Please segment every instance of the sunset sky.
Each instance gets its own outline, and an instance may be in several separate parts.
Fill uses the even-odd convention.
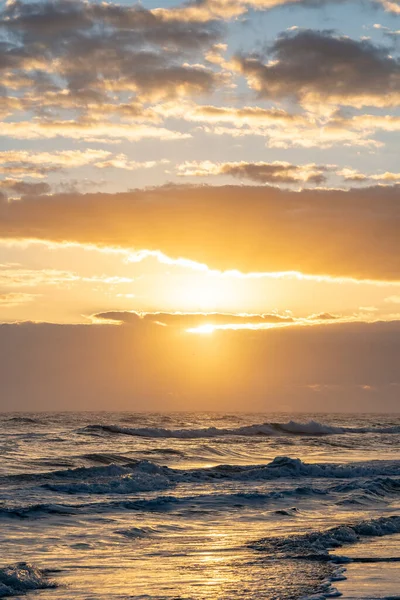
[[[0,375],[2,388],[0,410],[192,409],[318,411],[392,411],[400,409],[400,6],[399,0],[200,0],[178,4],[172,1],[108,2],[2,0],[0,32]]]

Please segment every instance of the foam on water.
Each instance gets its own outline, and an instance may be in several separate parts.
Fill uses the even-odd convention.
[[[32,480],[41,481],[44,488],[54,491],[71,494],[129,494],[137,492],[155,491],[174,487],[180,483],[196,483],[211,481],[270,481],[275,479],[330,478],[350,479],[354,478],[380,476],[400,476],[400,461],[340,464],[336,463],[306,464],[302,460],[285,457],[278,457],[264,465],[221,465],[209,468],[179,469],[158,465],[150,461],[138,461],[123,465],[113,465],[62,470],[28,476]],[[382,483],[375,483],[377,491]]]
[[[344,545],[357,543],[363,537],[378,537],[400,533],[400,516],[392,515],[391,516],[368,520],[353,524],[342,525],[322,531],[318,531],[300,535],[274,538],[264,538],[251,544],[251,548],[265,552],[276,558],[317,560],[346,561],[346,558],[330,555],[329,550],[340,547]]]
[[[395,416],[310,415],[304,417],[198,414],[91,414],[29,415],[0,415],[2,453],[0,487],[1,595],[20,597],[31,590],[37,598],[60,600],[126,600],[132,598],[211,600],[215,598],[294,600],[311,596],[320,600],[336,596],[335,581],[345,577],[343,567],[348,559],[364,562],[367,570],[386,561],[395,567],[399,557],[395,549],[385,556],[379,551],[370,557],[364,551],[365,541],[400,531],[400,500],[399,418]],[[59,586],[48,592],[47,568],[53,570]],[[29,564],[17,563],[23,557]]]
[[[341,478],[348,479],[360,477],[383,476],[400,476],[400,461],[382,461],[360,462],[343,464],[337,463],[306,463],[297,458],[278,456],[268,463],[259,465],[219,465],[214,467],[187,469],[180,469],[160,466],[150,461],[138,461],[134,464],[122,465],[109,465],[105,467],[93,467],[63,470],[40,475],[39,477],[55,479],[78,479],[82,481],[101,478],[122,477],[133,474],[140,475],[145,474],[156,477],[163,476],[171,482],[184,482],[203,481],[213,479],[223,479],[232,480],[243,479],[266,480],[282,478],[299,478],[303,477],[326,478]]]
[[[335,563],[340,565],[352,562],[353,559],[340,555],[330,553],[330,551],[347,545],[359,543],[363,538],[378,537],[400,533],[400,516],[392,515],[390,516],[367,520],[356,523],[337,526],[326,530],[284,537],[272,537],[259,540],[249,545],[252,549],[262,552],[273,560],[292,560],[326,562]],[[342,595],[332,584],[346,578],[344,574],[345,570],[342,566],[338,568],[332,568],[331,576],[322,581],[319,586],[312,595],[300,600],[314,600],[338,597]]]
[[[226,436],[243,436],[247,437],[258,436],[297,435],[311,436],[353,434],[365,434],[369,433],[382,434],[400,434],[400,426],[382,427],[378,426],[370,427],[339,427],[326,425],[312,420],[306,423],[291,421],[284,423],[269,422],[233,428],[222,428],[212,427],[197,429],[170,429],[154,427],[131,428],[105,424],[91,424],[80,431],[84,433],[100,433],[119,434],[142,437],[157,438],[170,438],[187,439],[208,438]]]
[[[34,590],[46,589],[55,587],[55,583],[49,580],[45,572],[27,563],[22,562],[17,564],[5,567],[0,569],[0,598],[24,594]]]

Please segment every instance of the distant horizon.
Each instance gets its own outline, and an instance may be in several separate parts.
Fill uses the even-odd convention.
[[[233,411],[213,410],[155,410],[151,411],[141,410],[132,410],[122,409],[120,410],[37,410],[33,411],[25,410],[18,410],[0,411],[0,415],[17,414],[38,414],[42,413],[51,414],[69,414],[73,413],[92,414],[118,414],[120,413],[144,415],[149,414],[213,414],[228,415],[232,414],[261,415],[303,415],[307,416],[320,415],[352,415],[356,416],[365,415],[381,415],[385,416],[390,415],[400,415],[400,411],[382,412],[348,412],[344,411],[340,412],[327,412],[317,411],[313,412],[293,411],[289,412],[283,411],[251,411],[237,410]]]

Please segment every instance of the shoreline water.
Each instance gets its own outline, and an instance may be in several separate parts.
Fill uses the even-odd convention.
[[[0,415],[0,426],[2,451],[0,506],[2,561],[1,568],[23,561],[36,566],[39,572],[22,566],[20,575],[14,572],[14,594],[30,596],[47,600],[122,600],[134,598],[209,600],[230,598],[299,600],[306,597],[328,598],[341,593],[345,600],[369,600],[375,596],[353,594],[358,581],[370,582],[374,592],[371,563],[346,562],[361,549],[398,547],[400,527],[400,415],[371,416],[322,415],[261,415],[202,413],[159,414],[99,413]],[[396,584],[394,569],[384,567],[380,572],[389,594]],[[18,577],[29,587],[18,590]],[[0,569],[0,598],[3,573]]]

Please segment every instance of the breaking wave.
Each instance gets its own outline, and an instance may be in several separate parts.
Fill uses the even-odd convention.
[[[330,553],[331,550],[336,550],[350,544],[355,544],[369,537],[380,537],[400,533],[400,516],[393,515],[386,517],[360,521],[356,523],[341,525],[327,529],[304,534],[290,535],[286,537],[275,537],[263,538],[248,545],[252,549],[263,553],[264,559],[284,561],[301,561],[301,565],[314,564],[324,564],[332,566],[330,575],[322,580],[313,591],[312,595],[307,594],[306,599],[311,600],[322,600],[326,598],[337,597],[341,595],[332,585],[334,582],[346,579],[344,564],[354,561],[346,556]],[[397,556],[386,560],[394,562],[398,560]],[[365,562],[374,562],[366,557]],[[363,562],[362,558],[359,562]]]
[[[52,490],[69,493],[128,493],[164,489],[180,483],[192,483],[216,481],[266,481],[284,478],[288,479],[315,478],[351,479],[365,477],[400,477],[400,461],[378,461],[347,463],[306,463],[297,458],[278,456],[267,464],[245,465],[221,465],[188,469],[174,468],[159,465],[147,460],[131,461],[125,465],[115,464],[103,466],[82,467],[49,472],[24,475],[11,475],[1,479],[10,479],[35,481]]]
[[[168,512],[172,510],[195,507],[208,511],[216,511],[234,508],[255,507],[287,500],[297,501],[306,498],[328,497],[333,494],[338,499],[337,504],[355,504],[364,502],[376,502],[377,498],[383,501],[389,496],[400,493],[400,480],[388,477],[384,478],[379,477],[371,480],[352,480],[343,483],[319,487],[312,485],[302,485],[291,488],[284,488],[271,491],[264,491],[258,490],[228,493],[220,492],[207,493],[183,496],[161,495],[151,498],[140,498],[97,501],[73,504],[55,503],[31,504],[24,506],[9,506],[0,508],[0,517],[17,518],[21,519],[36,518],[55,515],[71,515],[91,513],[105,513],[115,510],[123,510],[153,512]],[[69,494],[80,493],[83,488],[87,494],[101,494],[106,491],[111,493],[116,489],[115,481],[101,484],[95,483],[91,488],[88,482],[84,488],[79,484],[64,488],[61,484],[47,487]],[[122,494],[123,488],[129,493],[129,485],[123,483],[116,487],[120,490],[113,493]],[[294,516],[294,510],[284,508],[283,511],[291,511],[289,516]]]
[[[31,591],[35,590],[53,588],[57,585],[49,580],[45,571],[43,571],[25,562],[22,562],[15,565],[8,566],[4,568],[0,569],[0,598],[24,594]]]
[[[380,537],[400,533],[400,516],[393,515],[391,516],[362,521],[354,524],[341,525],[322,531],[318,531],[294,536],[264,538],[248,545],[253,549],[264,552],[274,558],[312,560],[340,562],[351,562],[345,557],[331,555],[328,551],[343,547],[344,545],[357,543],[364,537]]]
[[[262,504],[284,499],[331,495],[337,504],[354,504],[380,501],[385,502],[393,495],[400,494],[400,461],[375,461],[368,463],[337,464],[333,463],[310,464],[288,457],[276,457],[273,461],[264,465],[245,466],[223,465],[208,468],[180,469],[157,465],[149,461],[140,461],[126,465],[113,465],[77,468],[32,475],[42,488],[64,495],[83,495],[90,496],[139,494],[136,498],[89,502],[77,504],[64,504],[58,497],[55,502],[31,504],[25,506],[3,505],[0,509],[0,517],[19,518],[37,518],[50,515],[70,515],[89,512],[105,512],[115,509],[147,511],[167,511],[179,506],[199,505],[206,510],[217,510],[228,507]],[[142,492],[168,491],[180,484],[213,484],[236,482],[261,483],[280,479],[297,481],[296,487],[268,490],[258,489],[229,493],[214,488],[213,494],[190,494],[182,497],[162,495],[151,498],[139,497]],[[307,479],[327,480],[323,484],[312,481],[305,483]]]
[[[277,423],[269,422],[233,428],[220,428],[214,427],[195,429],[170,429],[153,427],[133,428],[114,425],[97,424],[89,425],[78,431],[82,433],[98,435],[102,433],[111,434],[120,434],[140,437],[157,438],[171,438],[188,439],[207,438],[227,436],[243,436],[247,437],[260,436],[296,435],[305,436],[318,436],[352,434],[365,434],[369,433],[382,434],[400,434],[400,426],[377,427],[338,427],[326,425],[312,420],[306,423],[291,421],[287,423]]]

